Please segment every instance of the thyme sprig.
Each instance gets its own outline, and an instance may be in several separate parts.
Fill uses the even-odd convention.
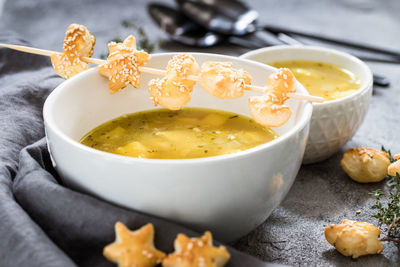
[[[388,185],[388,192],[378,189],[369,193],[370,196],[374,197],[376,201],[372,208],[376,210],[376,213],[371,216],[378,219],[378,226],[382,231],[386,235],[380,239],[383,241],[390,241],[400,243],[400,176],[398,172],[395,176],[387,175]],[[389,153],[391,163],[395,161],[392,156],[390,150],[386,150],[382,145],[382,151]]]
[[[128,20],[123,20],[121,23],[121,25],[125,28],[130,29],[128,28],[135,30],[137,33],[137,38],[138,44],[137,42],[138,49],[142,49],[149,53],[153,52],[155,48],[155,46],[150,40],[144,28],[137,26],[132,22]]]

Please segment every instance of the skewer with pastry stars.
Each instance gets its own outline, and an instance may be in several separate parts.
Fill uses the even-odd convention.
[[[287,122],[291,115],[290,108],[283,104],[289,97],[302,100],[322,102],[323,98],[295,94],[295,80],[293,74],[287,69],[282,69],[268,78],[267,88],[251,85],[251,77],[246,71],[234,69],[231,62],[204,62],[200,69],[193,56],[186,54],[180,54],[172,58],[168,63],[166,71],[142,66],[150,60],[150,55],[144,51],[137,51],[136,46],[136,41],[133,36],[129,36],[121,43],[110,42],[108,46],[110,51],[107,61],[90,58],[96,38],[82,25],[74,24],[69,26],[64,40],[63,53],[15,45],[0,44],[1,46],[25,52],[49,56],[57,73],[64,78],[69,78],[88,68],[87,63],[99,64],[99,73],[109,79],[109,88],[111,93],[118,92],[129,84],[136,88],[140,87],[140,72],[164,76],[163,78],[151,80],[149,84],[149,92],[155,105],[159,104],[164,107],[173,110],[178,110],[190,101],[195,82],[199,82],[202,88],[209,93],[221,99],[242,97],[245,89],[262,93],[262,96],[250,96],[249,101],[250,112],[257,123],[267,127],[278,127]]]
[[[46,56],[51,56],[55,54],[57,55],[62,53],[54,51],[24,46],[0,43],[0,47],[4,47],[15,50],[23,52],[29,53]],[[320,103],[325,101],[322,97],[313,96],[300,94],[291,93],[287,93],[286,96],[292,99],[301,100]],[[163,76],[167,75],[167,71],[143,66],[138,66],[139,72],[146,73]],[[102,65],[106,63],[106,61],[101,59],[91,58],[87,56],[84,56],[79,58],[84,62],[98,65]],[[260,86],[245,84],[243,89],[247,90],[262,93],[264,93],[266,89]],[[188,75],[187,79],[195,82],[198,80],[197,76],[192,75]],[[71,77],[79,73],[72,73],[73,75]]]

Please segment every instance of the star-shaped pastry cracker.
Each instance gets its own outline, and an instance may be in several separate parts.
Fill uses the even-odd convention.
[[[118,92],[130,84],[136,88],[140,87],[140,76],[139,67],[144,65],[149,59],[149,54],[144,51],[140,51],[136,50],[136,41],[134,36],[130,35],[121,43],[110,42],[108,45],[109,51],[109,55],[105,64],[101,65],[98,69],[100,74],[109,78],[109,88],[111,93]]]
[[[125,225],[118,221],[115,225],[116,238],[115,242],[105,247],[102,254],[109,260],[118,264],[119,267],[150,267],[155,266],[160,263],[166,256],[166,254],[158,250],[154,246],[154,228],[152,224],[147,224],[135,231],[130,231]]]
[[[190,238],[183,234],[179,234],[174,242],[175,252],[169,255],[163,261],[163,267],[194,267],[192,266],[201,267],[222,267],[229,261],[230,255],[226,248],[222,246],[216,247],[212,245],[212,237],[211,233],[207,231],[204,235],[199,238]]]

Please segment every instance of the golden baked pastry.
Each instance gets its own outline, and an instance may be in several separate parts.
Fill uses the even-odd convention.
[[[183,234],[178,234],[178,235],[174,243],[175,252],[168,255],[168,257],[163,260],[162,265],[164,267],[190,267],[194,266],[211,267],[219,267],[223,266],[227,263],[230,258],[230,255],[226,248],[222,246],[218,247],[214,247],[212,244],[212,235],[208,230],[204,235],[199,238],[190,238]]]
[[[398,154],[392,157],[397,160],[395,161],[389,165],[387,170],[388,174],[392,176],[396,176],[398,173],[400,176],[400,161],[398,156],[400,155],[400,154]]]
[[[289,106],[284,105],[274,104],[269,97],[264,95],[262,96],[250,96],[248,99],[249,109],[251,114],[253,118],[257,123],[266,127],[277,127],[281,126],[287,122],[290,118],[292,113]]]
[[[251,115],[257,123],[266,127],[279,127],[286,123],[290,118],[292,113],[289,106],[283,104],[288,100],[287,93],[293,93],[296,91],[295,84],[295,79],[293,74],[288,68],[281,68],[268,77],[268,83],[265,92],[262,96],[251,96],[247,99]]]
[[[175,56],[169,61],[166,69],[168,78],[175,81],[175,82],[179,82],[192,91],[194,86],[196,82],[191,80],[186,79],[190,75],[197,76],[200,71],[200,68],[195,59],[192,55],[188,54],[180,54]]]
[[[150,97],[154,105],[160,105],[168,109],[173,110],[178,110],[185,105],[191,100],[191,89],[180,82],[176,82],[172,80],[167,77],[163,77],[162,79],[152,79],[149,83],[149,91]]]
[[[158,104],[170,110],[178,110],[189,102],[191,98],[191,93],[196,82],[186,78],[190,75],[197,75],[199,71],[199,67],[194,58],[194,57],[188,54],[181,54],[176,56],[175,56],[168,62],[167,69],[167,75],[160,79],[152,79],[149,83],[149,93],[154,105]]]
[[[158,250],[154,246],[154,228],[151,223],[147,224],[135,231],[130,231],[125,225],[118,221],[115,225],[116,238],[115,242],[106,246],[103,251],[103,255],[109,260],[118,264],[119,267],[150,267],[155,266],[160,263],[166,256],[166,254]]]
[[[357,258],[364,255],[381,253],[383,250],[382,242],[378,240],[378,238],[381,232],[380,230],[371,224],[364,222],[355,221],[347,220],[343,220],[341,224],[337,225],[330,225],[325,228],[325,234],[326,240],[338,250],[342,254],[346,256],[352,256],[353,258]]]
[[[390,163],[390,159],[389,154],[383,151],[370,148],[360,147],[358,148],[350,149],[345,152],[341,161],[341,165],[343,169],[353,180],[361,183],[378,182],[384,179],[387,174],[387,170]]]
[[[88,64],[80,59],[82,57],[91,57],[93,53],[93,48],[95,44],[96,40],[95,36],[91,34],[89,30],[85,26],[77,24],[71,24],[68,28],[65,35],[63,46],[63,53],[59,54],[53,54],[51,57],[51,61],[56,73],[62,77],[67,79],[89,68]]]
[[[109,79],[109,85],[110,93],[118,92],[130,84],[136,88],[140,88],[140,76],[139,67],[144,65],[149,59],[149,54],[144,51],[136,51],[136,40],[131,34],[122,43],[110,42],[108,45],[109,51],[109,55],[105,64],[101,65],[98,69],[99,73]]]
[[[266,97],[274,104],[283,105],[288,98],[286,95],[288,93],[295,93],[295,78],[293,73],[287,68],[279,68],[278,71],[272,74],[268,78],[267,89],[265,93],[265,97]]]
[[[251,84],[252,79],[249,73],[245,71],[241,70],[237,70],[233,68],[233,64],[230,62],[214,62],[210,61],[202,64],[201,69],[200,75],[198,77],[198,81],[201,87],[206,91],[216,97],[224,99],[227,98],[235,98],[242,97],[244,92],[245,86],[247,84]]]

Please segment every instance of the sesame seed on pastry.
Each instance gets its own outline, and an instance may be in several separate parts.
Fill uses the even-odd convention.
[[[209,61],[202,64],[200,73],[198,79],[200,86],[206,91],[216,97],[224,99],[227,98],[235,98],[242,97],[244,93],[244,89],[246,84],[250,84],[252,79],[249,73],[245,71],[241,70],[237,70],[233,68],[233,64],[230,62],[219,62]]]
[[[98,70],[101,75],[107,77],[109,80],[109,85],[110,93],[114,93],[119,91],[126,87],[129,84],[136,88],[140,88],[140,75],[139,68],[149,61],[149,54],[144,51],[140,51],[136,50],[136,42],[134,37],[130,35],[121,43],[110,42],[108,45],[109,51],[109,55],[105,64],[99,66]]]
[[[96,40],[95,36],[91,34],[89,30],[85,26],[77,24],[71,24],[68,28],[65,35],[63,46],[63,52],[61,53],[53,54],[51,57],[51,61],[54,68],[57,74],[66,79],[70,78],[79,73],[89,68],[89,65],[85,62],[81,60],[81,57],[91,57],[93,53],[93,48],[95,44]]]
[[[175,250],[174,253],[170,254],[164,259],[162,263],[163,267],[190,267],[194,266],[205,267],[221,267],[225,265],[230,259],[230,255],[226,248],[222,246],[216,247],[212,245],[212,237],[211,233],[207,231],[204,235],[198,238],[190,238],[183,234],[179,234],[175,240],[174,245]]]
[[[153,267],[160,263],[166,256],[166,254],[158,250],[154,246],[154,226],[150,223],[145,225],[135,231],[130,231],[125,225],[118,221],[115,225],[116,238],[115,242],[106,246],[103,251],[103,255],[109,260],[118,264],[119,267],[129,267],[133,266],[140,267]]]
[[[196,82],[186,78],[190,75],[197,75],[199,72],[199,67],[194,58],[194,57],[188,54],[180,54],[175,56],[168,62],[167,69],[167,75],[160,79],[152,79],[149,83],[149,91],[150,97],[155,105],[159,104],[164,107],[171,110],[178,110],[185,105],[191,100],[191,93]]]

